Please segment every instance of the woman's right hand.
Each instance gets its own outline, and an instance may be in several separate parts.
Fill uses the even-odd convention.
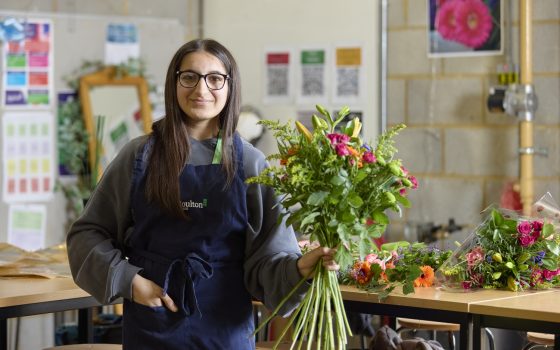
[[[151,307],[156,307],[165,305],[168,309],[174,312],[178,311],[176,305],[168,294],[164,294],[163,289],[153,282],[137,274],[136,274],[132,282],[132,301],[136,303]]]

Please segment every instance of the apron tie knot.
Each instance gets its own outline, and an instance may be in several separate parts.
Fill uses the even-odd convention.
[[[213,276],[213,270],[211,264],[206,261],[197,254],[195,253],[188,253],[184,259],[175,259],[170,265],[166,274],[163,293],[166,294],[169,286],[169,281],[175,267],[179,267],[181,271],[180,275],[181,277],[180,285],[185,286],[182,288],[184,292],[183,310],[188,317],[196,312],[202,317],[198,304],[195,289],[195,281],[200,278],[207,279]]]

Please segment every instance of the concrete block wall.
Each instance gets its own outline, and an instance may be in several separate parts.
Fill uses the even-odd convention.
[[[505,54],[493,56],[443,58],[427,58],[427,7],[425,1],[409,0],[390,0],[389,4],[388,23],[388,125],[404,123],[408,126],[397,139],[398,155],[419,181],[419,189],[410,193],[412,208],[405,211],[401,218],[395,217],[389,231],[390,239],[409,238],[402,230],[419,223],[446,224],[449,218],[454,218],[459,225],[465,225],[467,231],[477,225],[481,219],[480,212],[492,203],[499,203],[504,183],[518,179],[518,122],[516,118],[503,114],[488,113],[486,106],[489,86],[496,85],[496,66],[506,61],[506,53],[510,53],[514,63],[519,63],[519,21],[518,0],[504,0],[504,13],[511,12],[511,23],[506,24]],[[548,190],[560,202],[560,5],[557,0],[533,1],[533,67],[534,83],[539,100],[534,129],[535,147],[548,148],[548,157],[534,156],[534,186],[535,200]]]

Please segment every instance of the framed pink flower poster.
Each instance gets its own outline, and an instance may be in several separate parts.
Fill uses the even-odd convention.
[[[477,55],[500,55],[503,51],[503,39],[502,0],[428,0],[429,29],[428,34],[428,56],[433,57],[459,57]]]

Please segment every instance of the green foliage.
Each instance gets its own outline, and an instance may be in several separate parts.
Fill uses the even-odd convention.
[[[343,132],[336,132],[338,123],[350,112],[346,106],[334,117],[321,106],[316,106],[320,116],[314,115],[312,119],[315,129],[311,133],[302,125],[282,124],[277,121],[267,120],[260,122],[270,130],[276,138],[279,152],[268,157],[269,160],[278,160],[281,164],[265,169],[259,176],[248,179],[247,183],[257,183],[271,186],[280,197],[288,225],[293,224],[301,234],[310,236],[310,241],[317,241],[323,246],[338,247],[337,258],[343,267],[352,261],[352,250],[367,253],[373,249],[372,239],[381,236],[389,221],[385,211],[390,210],[400,213],[402,206],[409,206],[409,202],[404,195],[408,189],[416,187],[416,180],[402,168],[401,160],[394,157],[396,152],[393,139],[405,126],[399,124],[380,136],[374,148],[363,142],[358,136],[361,124],[357,118],[349,122]]]

